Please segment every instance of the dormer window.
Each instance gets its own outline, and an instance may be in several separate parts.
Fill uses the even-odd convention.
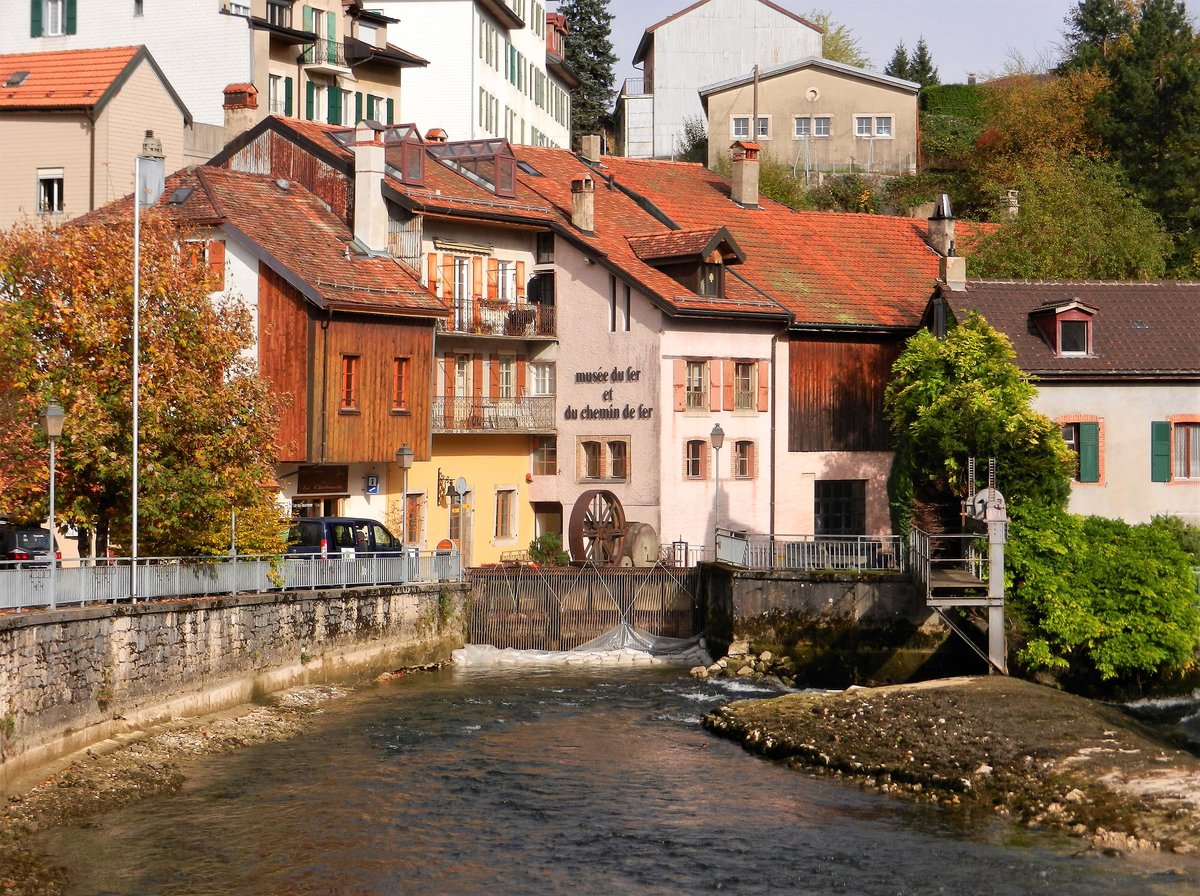
[[[1077,300],[1068,299],[1044,304],[1032,312],[1030,316],[1045,341],[1056,357],[1086,357],[1094,354],[1093,325],[1096,309]]]
[[[719,297],[724,295],[723,282],[723,275],[724,265],[719,262],[702,262],[699,267],[699,288],[697,292],[701,295],[711,297]]]
[[[711,298],[724,298],[725,266],[742,262],[745,256],[726,229],[721,228],[693,231],[675,231],[627,238],[630,247],[640,260],[668,275],[682,286],[700,296]]]

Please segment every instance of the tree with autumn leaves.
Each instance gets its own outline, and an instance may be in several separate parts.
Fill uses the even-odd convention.
[[[133,235],[131,221],[110,216],[106,220],[51,229],[22,224],[0,234],[0,376],[8,387],[0,396],[0,515],[31,523],[47,517],[48,452],[36,416],[53,400],[62,405],[68,416],[57,450],[57,520],[95,534],[98,556],[111,544],[131,544]],[[250,312],[234,295],[211,296],[217,286],[197,249],[204,247],[151,210],[143,215],[140,256],[139,555],[213,555],[229,552],[235,513],[238,553],[275,553],[281,548],[283,532],[277,505],[273,458],[277,413],[266,382],[256,374]]]

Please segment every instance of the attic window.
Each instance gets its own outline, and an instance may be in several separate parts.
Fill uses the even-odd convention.
[[[1030,313],[1031,319],[1056,357],[1086,357],[1094,354],[1093,323],[1097,309],[1077,299],[1070,299],[1062,301],[1047,302]]]
[[[29,71],[19,71],[12,74],[6,81],[4,86],[7,88],[11,88],[20,87],[28,77],[30,73]]]
[[[428,145],[430,153],[450,167],[499,196],[512,198],[515,194],[515,175],[516,161],[508,141],[503,139],[490,139]]]
[[[531,176],[542,177],[542,173],[529,163],[525,161],[517,161],[517,166],[521,171]]]
[[[173,191],[167,201],[169,205],[180,206],[185,203],[194,191],[194,187],[181,187]]]
[[[1090,331],[1090,321],[1059,319],[1059,336],[1058,343],[1060,355],[1088,355]]]

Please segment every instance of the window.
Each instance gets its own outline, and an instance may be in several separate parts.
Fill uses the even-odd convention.
[[[553,476],[557,474],[557,460],[556,437],[536,437],[533,442],[532,473],[536,476]]]
[[[769,139],[770,133],[770,116],[760,116],[757,120],[756,137],[763,139]]]
[[[708,443],[700,438],[686,441],[684,461],[684,479],[705,479],[707,475],[707,461]]]
[[[732,136],[736,139],[745,139],[749,137],[749,122],[750,120],[748,116],[736,116],[732,118]]]
[[[497,300],[509,303],[514,303],[516,295],[516,285],[515,281],[516,271],[514,262],[505,260],[496,262],[496,289],[495,293]]]
[[[876,116],[875,121],[875,136],[880,137],[889,138],[893,136],[892,120],[891,116]]]
[[[359,357],[351,355],[342,355],[341,395],[340,408],[341,412],[358,412],[358,395]]]
[[[268,97],[270,114],[280,116],[286,115],[285,108],[285,79],[283,75],[270,74],[268,85]]]
[[[807,117],[796,117],[794,120],[794,137],[803,139],[811,136],[812,132],[812,120]]]
[[[470,295],[471,273],[471,258],[456,255],[453,259],[453,296],[456,301],[466,300]]]
[[[512,489],[501,489],[496,491],[495,532],[495,537],[499,539],[513,538],[515,534],[514,521],[515,500],[516,492]]]
[[[61,214],[64,210],[64,173],[62,168],[47,168],[37,170],[38,188],[38,214]]]
[[[813,117],[813,136],[820,138],[828,138],[831,134],[831,121],[829,117]]]
[[[291,27],[291,14],[290,16],[291,4],[285,0],[268,0],[267,5],[267,19],[270,24],[282,27]]]
[[[251,8],[249,4],[244,2],[238,2],[238,0],[233,0],[230,4],[230,13],[237,16],[250,17],[251,13]]]
[[[511,400],[516,398],[516,356],[501,356],[498,360],[497,376],[498,382],[498,395],[499,399]]]
[[[818,480],[815,484],[815,505],[814,510],[816,535],[865,535],[866,502],[866,480]]]
[[[1177,480],[1200,480],[1200,422],[1178,422],[1173,425],[1173,478]]]
[[[685,383],[686,405],[687,410],[706,410],[708,406],[707,397],[707,363],[703,361],[688,361],[686,367],[686,379]]]
[[[407,412],[409,399],[409,373],[410,359],[406,357],[397,357],[393,359],[392,412]]]
[[[134,17],[141,17],[144,13],[144,5],[143,0],[134,0]]]
[[[584,462],[584,477],[588,479],[601,479],[602,461],[602,453],[600,441],[582,441],[582,447]]]
[[[734,409],[752,411],[757,409],[757,398],[756,377],[757,365],[753,362],[735,362],[734,367]]]
[[[528,387],[531,396],[551,396],[555,394],[555,367],[554,363],[536,362],[529,364],[528,369],[529,374]]]
[[[855,136],[859,138],[892,138],[892,116],[868,116],[855,116]]]
[[[1099,433],[1100,427],[1099,422],[1084,422],[1069,421],[1062,423],[1061,431],[1064,441],[1075,456],[1075,464],[1073,475],[1075,481],[1085,483],[1095,483],[1100,481],[1100,470],[1101,466]]]
[[[44,0],[44,14],[45,36],[59,36],[67,33],[65,29],[66,11],[66,0]]]
[[[609,468],[610,478],[618,480],[624,480],[628,478],[628,443],[621,440],[613,440],[608,442],[609,458]]]
[[[872,125],[872,121],[871,117],[855,116],[855,137],[869,137],[873,136]]]
[[[405,532],[404,537],[407,544],[412,545],[420,545],[422,541],[421,535],[424,512],[424,493],[409,493],[406,497],[405,520]]]
[[[723,264],[703,262],[699,266],[699,284],[698,295],[720,298],[723,294]]]
[[[753,479],[756,475],[756,468],[755,445],[752,441],[740,440],[734,443],[732,462],[732,474],[734,479]]]
[[[1090,322],[1085,320],[1059,320],[1059,355],[1087,355],[1089,350],[1089,336]]]

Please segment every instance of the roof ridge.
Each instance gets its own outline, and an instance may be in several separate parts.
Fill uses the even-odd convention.
[[[208,179],[208,170],[206,166],[196,166],[195,171],[196,177],[217,216],[223,219],[227,219],[227,216],[221,204],[215,195],[214,190]],[[213,169],[224,171],[225,169]]]

